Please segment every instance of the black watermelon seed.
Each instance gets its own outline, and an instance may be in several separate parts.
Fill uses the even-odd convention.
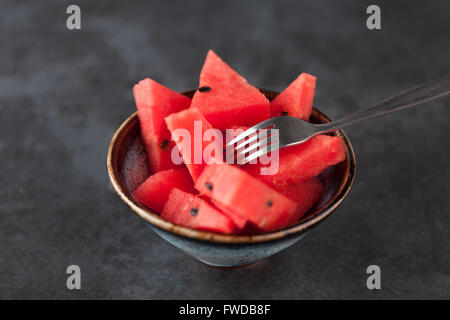
[[[213,185],[211,183],[207,182],[205,184],[206,188],[210,190],[211,192],[213,189]]]
[[[267,206],[270,207],[272,207],[273,203],[271,200],[268,200],[267,202]]]
[[[160,148],[164,150],[165,150],[167,149],[169,145],[169,141],[167,140],[163,140],[161,144],[160,143]]]
[[[281,114],[283,116],[287,116],[288,114],[288,112],[284,111],[282,111]]]
[[[196,216],[198,213],[198,208],[192,208],[190,211],[191,215]]]
[[[205,86],[198,88],[198,91],[201,92],[207,92],[211,90],[212,89],[208,86]]]

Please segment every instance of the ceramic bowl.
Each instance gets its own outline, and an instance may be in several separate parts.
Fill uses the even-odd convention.
[[[339,136],[344,140],[346,151],[346,160],[339,164],[326,170],[320,177],[324,184],[324,191],[320,199],[312,209],[296,224],[280,230],[256,235],[228,235],[196,230],[173,224],[163,219],[156,213],[140,204],[133,198],[132,193],[138,185],[144,181],[149,175],[146,154],[140,135],[138,115],[134,113],[117,129],[110,143],[107,158],[107,168],[110,179],[115,190],[121,198],[131,209],[135,213],[145,220],[156,233],[171,244],[199,260],[209,265],[223,267],[233,267],[249,265],[289,247],[301,239],[312,229],[317,226],[333,213],[348,194],[355,176],[356,163],[353,149],[349,140],[343,131],[337,131],[333,134]],[[330,121],[324,114],[314,108],[311,117],[311,122],[322,123]],[[276,91],[261,90],[271,101],[276,95]],[[183,93],[191,97],[195,91],[189,91]]]

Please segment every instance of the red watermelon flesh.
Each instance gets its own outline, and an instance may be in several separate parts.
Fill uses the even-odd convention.
[[[290,199],[296,203],[297,203],[297,210],[290,220],[287,224],[288,226],[297,223],[313,206],[320,198],[323,192],[324,187],[319,178],[313,177],[295,184],[290,184],[283,186],[278,186],[274,189]],[[251,223],[243,223],[242,218],[233,211],[228,208],[222,206],[213,201],[217,208],[231,217],[237,226],[241,229],[238,233],[245,234],[257,234],[263,231]],[[235,220],[236,217],[239,220]],[[241,222],[241,224],[237,223]]]
[[[219,202],[212,199],[212,203],[225,214],[234,222],[239,229],[243,229],[247,223],[248,219],[238,214],[232,210],[226,207]]]
[[[256,88],[251,85],[241,76],[212,51],[210,50],[207,55],[200,76],[199,88],[194,95],[192,101],[192,107],[198,108],[213,127],[222,130],[222,131],[234,125],[246,125],[251,126],[269,118],[270,116],[270,103],[264,95]]]
[[[180,111],[189,107],[191,102],[191,99],[168,88],[148,78],[135,85],[133,89],[135,100],[137,107],[141,130],[141,134],[147,153],[150,172],[155,173],[159,171],[177,167],[171,160],[171,152],[174,145],[170,138],[170,134],[164,121],[165,117],[172,113]]]
[[[284,90],[271,102],[271,117],[286,115],[296,117],[308,121],[312,110],[313,101],[316,83],[316,77],[303,72]]]
[[[314,177],[299,182],[295,184],[288,184],[284,186],[279,186],[273,189],[278,191],[290,199],[297,203],[298,208],[295,215],[293,215],[291,220],[289,224],[295,223],[306,214],[320,198],[323,192],[323,185],[319,178]]]
[[[199,197],[176,188],[174,188],[171,192],[161,215],[162,218],[179,225],[200,230],[216,232],[228,234],[234,233],[238,230],[232,220],[204,200]]]
[[[202,174],[197,181],[195,186],[200,193],[209,197],[214,201],[221,204],[222,207],[227,208],[239,215],[247,219],[261,229],[267,231],[285,227],[291,220],[297,209],[296,203],[268,186],[261,181],[251,176],[239,168],[228,164],[214,164],[206,167]]]
[[[259,163],[246,165],[243,169],[255,177],[265,182],[270,186],[285,185],[288,183],[296,183],[307,178],[313,177],[318,175],[327,168],[337,164],[344,160],[346,156],[345,147],[341,138],[336,136],[319,135],[312,138],[306,142],[296,146],[287,147],[279,150],[279,167],[278,172],[272,175],[261,175],[261,168],[265,166]]]
[[[161,171],[149,177],[133,192],[133,195],[138,202],[159,213],[161,213],[168,198],[170,192],[173,188],[177,188],[189,193],[196,194],[191,176],[186,168],[182,167],[183,168],[172,169]]]
[[[206,147],[209,151],[217,148],[219,151],[216,161],[223,161],[223,149],[222,140],[216,140],[211,142],[203,141],[204,134],[208,130],[213,130],[212,126],[196,108],[190,108],[180,112],[172,114],[165,119],[173,138],[194,181],[195,182],[200,175],[206,165],[208,160],[203,157]],[[189,137],[183,137],[184,133],[189,134]]]

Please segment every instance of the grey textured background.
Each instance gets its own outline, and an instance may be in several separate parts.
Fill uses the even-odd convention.
[[[143,221],[129,211],[113,191],[106,174],[105,160],[108,141],[116,127],[135,110],[130,89],[136,81],[148,76],[176,90],[194,88],[207,49],[212,48],[256,86],[280,90],[302,72],[309,72],[319,77],[315,105],[333,118],[349,113],[411,86],[450,72],[450,1],[376,1],[382,8],[382,31],[369,31],[365,27],[367,1],[146,1],[1,1],[0,9],[0,298],[188,298],[450,298],[450,188],[448,123],[450,117],[449,98],[346,130],[356,149],[358,163],[357,178],[349,197],[328,221],[295,246],[251,268],[230,271],[211,268],[200,263],[158,238]],[[382,291],[367,291],[365,269],[372,263],[382,267]],[[76,263],[82,268],[82,291],[67,291],[65,268]],[[66,30],[66,6],[78,3],[82,10],[82,31]]]

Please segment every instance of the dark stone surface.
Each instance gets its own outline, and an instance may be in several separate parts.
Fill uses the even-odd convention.
[[[220,270],[202,264],[166,243],[124,205],[112,190],[106,174],[105,160],[108,141],[116,128],[135,109],[131,93],[132,84],[147,75],[177,91],[196,87],[198,74],[207,49],[212,48],[257,86],[280,90],[303,71],[318,75],[318,87],[315,104],[334,119],[419,83],[449,72],[450,3],[446,1],[377,1],[382,10],[382,31],[369,31],[365,27],[367,1],[146,1],[77,1],[82,10],[82,31],[68,31],[65,26],[66,8],[72,1],[30,2],[2,1],[0,12],[0,282],[0,298],[189,298],[450,298],[450,188],[448,123],[450,118],[449,97],[426,105],[346,130],[354,145],[358,160],[357,178],[349,197],[329,220],[292,248],[248,269]],[[372,264],[380,265],[382,270],[382,290],[374,293],[366,288],[366,267]],[[65,268],[71,264],[80,265],[82,272],[82,291],[67,290]]]

